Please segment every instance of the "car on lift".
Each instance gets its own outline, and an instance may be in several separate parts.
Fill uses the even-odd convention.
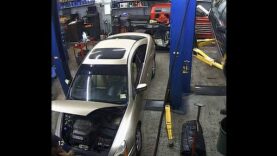
[[[209,18],[211,22],[216,40],[217,40],[218,48],[223,57],[224,56],[226,52],[226,18],[227,6],[226,8],[227,1],[225,0],[213,0],[212,2],[211,9],[209,14]]]
[[[212,0],[211,3],[211,7],[209,10],[209,11],[202,7],[197,6],[200,12],[206,14],[211,22],[213,33],[215,38],[217,42],[216,43],[219,51],[224,60],[220,61],[223,62],[223,71],[226,76],[226,58],[227,60],[226,53],[227,53],[226,48],[226,29],[227,19],[226,15],[227,11],[227,0]]]
[[[143,98],[144,93],[155,74],[156,65],[155,60],[155,45],[150,35],[142,33],[123,33],[110,36],[105,40],[101,41],[88,53],[79,67],[75,76],[70,85],[66,100],[58,100],[52,101],[52,111],[59,112],[57,123],[55,131],[55,135],[61,138],[66,145],[70,146],[76,155],[91,155],[95,156],[104,155],[112,156],[131,155],[139,155],[142,147],[142,134],[141,129],[144,105]]]
[[[213,0],[212,2],[211,9],[209,14],[209,18],[212,24],[214,35],[216,39],[219,52],[220,52],[223,57],[223,61],[222,59],[223,65],[223,71],[226,77],[226,63],[227,57],[226,52],[227,54],[226,47],[226,29],[227,19],[226,15],[227,9],[227,0]]]

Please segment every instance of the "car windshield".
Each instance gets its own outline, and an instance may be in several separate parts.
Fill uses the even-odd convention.
[[[90,101],[103,102],[119,104],[126,104],[128,96],[127,73],[127,65],[88,65],[82,64],[80,67],[73,82],[72,86],[70,90],[69,98],[73,100],[79,100]]]

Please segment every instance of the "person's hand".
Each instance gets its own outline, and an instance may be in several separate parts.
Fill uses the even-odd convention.
[[[69,152],[63,151],[58,154],[60,156],[74,156],[74,153],[71,149]]]

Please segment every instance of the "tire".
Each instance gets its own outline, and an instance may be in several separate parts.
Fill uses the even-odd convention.
[[[156,48],[157,50],[168,49],[170,39],[169,38],[169,31],[164,31],[166,32],[154,32],[153,36],[154,42],[156,46]],[[157,44],[155,40],[157,39],[161,39],[164,45],[165,46],[161,46]],[[159,34],[162,33],[164,34]]]
[[[136,156],[139,156],[141,152],[142,146],[142,138],[141,127],[142,126],[138,125],[135,136],[135,142]]]
[[[165,41],[163,42],[167,42],[166,47],[170,46],[169,45],[170,37],[170,33],[171,32],[167,31],[165,33],[164,39],[165,37]]]
[[[151,80],[155,77],[156,69],[156,64],[155,57],[154,55],[154,60],[152,64],[152,71]]]

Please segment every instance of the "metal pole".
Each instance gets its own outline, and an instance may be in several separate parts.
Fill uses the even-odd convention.
[[[197,120],[198,123],[200,118],[201,107],[199,105],[198,107]]]
[[[173,61],[176,56],[176,62],[173,67],[172,76],[170,83],[170,98],[172,109],[176,110],[180,110],[182,106],[182,99],[183,93],[187,94],[190,93],[191,72],[192,54],[194,36],[195,24],[196,0],[172,0],[171,3],[170,28],[170,67],[173,66]]]
[[[60,27],[59,19],[58,14],[58,7],[57,2],[56,0],[52,0],[52,8],[51,27],[51,52],[53,60],[56,67],[56,72],[57,76],[59,79],[65,96],[67,95],[69,87],[69,83],[71,82],[72,78],[68,65],[68,62],[65,55],[64,51],[64,47],[62,43]]]
[[[198,103],[193,104],[198,107],[197,120],[198,124],[199,122],[201,110],[201,107],[206,106],[204,104]]]

